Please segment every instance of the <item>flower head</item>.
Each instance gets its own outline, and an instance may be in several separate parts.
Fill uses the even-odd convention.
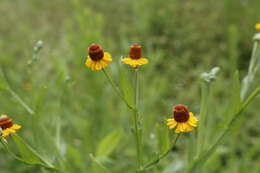
[[[21,128],[21,126],[20,125],[14,124],[13,125],[12,119],[11,119],[7,116],[6,115],[2,115],[0,118],[0,127],[2,130],[1,135],[0,133],[0,137],[5,137],[5,138],[9,136],[12,133],[17,133],[15,132]]]
[[[256,30],[260,30],[260,23],[257,23],[255,26]]]
[[[173,108],[173,118],[167,119],[167,124],[170,129],[172,129],[176,127],[175,131],[176,133],[189,132],[193,130],[197,125],[198,121],[196,117],[192,114],[194,113],[188,111],[187,106],[180,104],[179,104],[174,107]]]
[[[143,58],[142,55],[142,49],[141,45],[140,45],[136,43],[132,45],[131,44],[131,48],[129,53],[129,57],[123,58],[122,61],[124,64],[127,64],[133,67],[137,67],[148,63],[148,59],[147,58]]]
[[[88,54],[89,54],[86,60],[85,64],[86,66],[91,68],[92,70],[96,70],[96,71],[100,70],[104,68],[112,61],[112,57],[111,56],[108,52],[104,52],[101,46],[97,44],[92,44],[88,49]]]

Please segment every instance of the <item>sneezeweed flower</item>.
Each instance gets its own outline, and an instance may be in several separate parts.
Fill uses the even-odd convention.
[[[131,48],[129,53],[129,57],[123,58],[122,61],[124,64],[127,64],[133,67],[137,67],[148,63],[149,62],[147,58],[142,57],[142,49],[141,45],[140,45],[136,43],[136,44],[131,45]]]
[[[256,30],[260,30],[260,23],[257,23],[255,26]]]
[[[197,127],[198,120],[197,119],[193,114],[193,113],[188,111],[187,106],[180,104],[179,104],[174,107],[173,108],[173,118],[169,119],[167,119],[167,124],[170,129],[172,129],[176,127],[175,132],[177,133],[188,132],[192,131],[195,127]]]
[[[112,61],[112,57],[111,56],[108,52],[104,52],[101,46],[97,44],[92,44],[88,49],[88,56],[85,63],[86,66],[91,68],[92,70],[96,70],[96,71],[100,70],[104,68]]]
[[[13,124],[12,119],[11,119],[7,116],[6,115],[2,115],[0,118],[0,127],[2,130],[1,135],[0,133],[0,137],[4,137],[4,138],[8,137],[11,133],[17,133],[15,132],[21,128],[21,126],[17,124]]]

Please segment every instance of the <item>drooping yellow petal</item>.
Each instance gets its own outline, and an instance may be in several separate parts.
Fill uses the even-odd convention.
[[[101,68],[100,62],[95,62],[95,70],[100,70]]]
[[[183,132],[183,123],[177,123],[177,126],[175,130],[176,133],[180,133]]]
[[[23,127],[17,124],[15,124],[11,126],[12,127],[7,128],[2,131],[2,137],[6,138],[7,137],[12,133],[16,133],[16,131],[17,131],[21,128]]]
[[[2,131],[2,137],[6,138],[7,137],[8,137],[10,133],[9,129],[6,129]]]
[[[187,123],[177,123],[177,126],[175,130],[176,133],[180,133],[189,132],[193,130],[195,128]]]
[[[187,123],[185,123],[185,132],[189,132],[193,130],[195,128]]]
[[[91,66],[91,58],[90,60],[89,55],[86,59],[85,65],[89,67]]]
[[[260,30],[260,23],[257,23],[255,26],[256,30]]]
[[[197,127],[198,120],[197,119],[193,114],[191,111],[189,114],[190,116],[188,122],[188,124],[194,127]]]
[[[91,68],[92,70],[96,70],[96,71],[100,70],[104,68],[112,61],[112,57],[111,56],[108,52],[104,52],[104,57],[100,60],[95,61],[93,60],[88,56],[85,63],[86,66]]]
[[[14,129],[11,128],[13,127],[9,128],[8,129],[10,133],[15,133],[17,131]]]
[[[123,58],[122,61],[123,63],[132,66],[130,67],[135,67],[147,64],[149,62],[148,59],[144,58],[135,59],[127,57],[125,58]]]
[[[106,52],[104,52],[104,56],[102,60],[105,60],[107,62],[111,62],[112,61],[112,57],[110,53]]]
[[[22,126],[17,124],[14,124],[11,128],[15,130],[20,130],[18,129],[22,128]]]
[[[167,119],[167,127],[168,125],[170,129],[175,128],[177,124],[177,122],[173,119]]]
[[[150,61],[146,58],[141,58],[140,57],[139,62],[141,65],[148,64],[149,62]]]

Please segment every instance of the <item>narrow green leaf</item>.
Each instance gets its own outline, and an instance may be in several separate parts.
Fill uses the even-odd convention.
[[[92,172],[97,173],[112,173],[99,161],[91,154],[90,153],[90,157],[93,162],[92,161],[93,165],[92,164],[93,168],[92,166],[93,169]]]
[[[70,167],[71,166],[78,168],[83,168],[85,163],[82,160],[81,156],[81,152],[77,150],[78,149],[70,145],[67,145],[67,156],[70,163]]]
[[[17,147],[21,156],[21,158],[29,164],[33,164],[40,165],[44,167],[50,168],[54,168],[53,167],[52,165],[48,165],[40,155],[30,146],[25,142],[22,138],[15,134],[11,135],[13,140]]]
[[[29,153],[27,157],[23,157],[22,153],[21,156],[17,156],[9,147],[8,143],[7,142],[4,138],[0,138],[0,142],[1,142],[4,148],[7,152],[9,154],[15,159],[23,163],[30,165],[36,165],[52,170],[56,170],[54,171],[59,172],[61,171],[52,165],[51,164],[47,164],[47,162],[44,162],[43,159],[41,159],[35,151],[30,151],[28,152],[32,152],[36,154],[37,155],[32,157],[36,159],[33,162],[32,159],[27,159],[29,155]],[[24,149],[25,148],[29,147],[30,149],[28,150],[34,150],[26,144],[25,143],[20,137],[16,135],[12,135],[12,137],[16,139],[16,143],[18,140],[18,142],[20,146],[19,148],[21,148],[25,151],[27,149]],[[21,146],[25,146],[25,147],[21,147]]]
[[[113,131],[109,134],[102,140],[101,141],[98,146],[96,153],[97,158],[98,157],[103,156],[107,156],[111,154],[118,145],[122,136],[123,132],[122,129],[117,129]]]

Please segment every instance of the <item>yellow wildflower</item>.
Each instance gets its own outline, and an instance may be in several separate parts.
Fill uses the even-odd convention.
[[[91,68],[92,70],[96,70],[96,71],[100,70],[104,68],[112,61],[112,57],[111,56],[108,52],[104,52],[101,46],[97,44],[92,44],[88,49],[88,54],[89,54],[86,60],[85,64],[86,66]]]
[[[6,115],[2,115],[0,118],[0,127],[2,130],[2,134],[1,132],[0,137],[4,137],[4,138],[8,137],[11,133],[17,133],[15,132],[21,128],[21,126],[17,124],[13,124],[12,119],[11,119],[7,116]]]
[[[142,55],[142,49],[141,45],[137,44],[133,44],[131,47],[129,54],[129,57],[123,58],[122,61],[124,64],[127,64],[133,67],[137,67],[148,63],[149,62],[147,58],[143,58]]]
[[[177,104],[173,109],[173,118],[169,119],[167,119],[167,124],[170,129],[172,129],[176,127],[175,132],[177,133],[188,132],[192,131],[195,127],[197,127],[198,120],[197,119],[193,114],[192,112],[188,112],[187,106],[181,104]]]

